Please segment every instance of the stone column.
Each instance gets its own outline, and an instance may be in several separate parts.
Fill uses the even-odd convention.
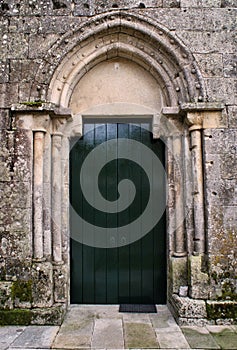
[[[169,196],[169,201],[172,205],[172,213],[170,209],[169,224],[172,224],[172,232],[168,233],[174,235],[174,240],[172,245],[173,249],[173,256],[178,257],[185,257],[187,253],[186,250],[186,240],[184,218],[184,207],[183,178],[184,174],[183,163],[183,148],[182,144],[183,124],[183,118],[180,116],[178,107],[165,107],[162,109],[161,124],[161,129],[168,137],[168,144],[169,150],[168,155],[170,159],[168,159]]]
[[[34,258],[38,260],[42,260],[44,256],[43,245],[43,178],[44,156],[44,135],[46,131],[43,129],[34,130],[33,153],[33,208],[34,212],[33,217],[33,246]]]
[[[62,234],[61,230],[62,200],[62,176],[61,155],[62,137],[62,133],[56,132],[52,135],[52,201],[51,205],[52,211],[51,215],[52,219],[52,223],[51,230],[52,228],[53,252],[53,261],[56,263],[62,263]]]
[[[173,137],[173,144],[174,166],[175,192],[175,247],[174,256],[181,257],[186,256],[186,244],[184,218],[184,207],[183,184],[183,162],[182,158],[183,154],[182,149],[182,135],[177,135]]]
[[[194,254],[196,255],[205,253],[205,232],[204,209],[204,200],[203,171],[202,148],[202,134],[201,132],[203,120],[203,116],[201,112],[191,112],[187,114],[187,120],[190,126],[189,128],[191,141],[192,170],[193,178],[192,177],[193,185],[193,196],[194,218]]]
[[[167,170],[168,190],[167,217],[168,225],[168,229],[169,249],[172,256],[174,252],[174,234],[176,225],[175,208],[175,190],[174,171],[173,150],[173,141],[172,136],[170,137],[171,136],[167,137]]]

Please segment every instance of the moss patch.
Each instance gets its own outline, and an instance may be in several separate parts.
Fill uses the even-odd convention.
[[[21,302],[32,302],[32,281],[15,281],[17,282],[13,282],[13,283],[11,291],[12,298],[13,300],[17,299]]]
[[[45,101],[30,101],[28,102],[21,102],[20,104],[30,107],[41,107],[44,102]]]
[[[6,325],[29,325],[31,322],[32,314],[31,310],[20,309],[17,309],[13,310],[0,310],[0,324],[1,326]]]
[[[217,319],[224,318],[237,319],[237,303],[231,302],[212,302],[208,303],[207,301],[206,307],[207,315],[208,319]]]

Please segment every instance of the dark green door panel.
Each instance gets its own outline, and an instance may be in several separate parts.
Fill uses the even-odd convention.
[[[166,303],[166,226],[164,213],[160,220],[152,230],[143,237],[127,245],[111,248],[97,248],[85,245],[71,238],[71,303],[104,304],[133,303]],[[118,183],[124,179],[129,179],[134,183],[136,190],[135,199],[127,209],[117,213],[108,213],[97,210],[87,202],[83,196],[80,186],[80,172],[83,162],[88,154],[98,145],[110,139],[117,139],[117,155],[120,151],[120,139],[132,139],[142,143],[151,149],[164,165],[164,145],[161,140],[153,140],[152,135],[149,131],[150,123],[144,119],[135,124],[120,122],[109,122],[103,121],[99,125],[89,120],[84,123],[84,137],[72,144],[70,155],[70,204],[84,220],[95,225],[94,234],[96,238],[96,226],[106,227],[109,235],[110,229],[126,225],[138,218],[145,209],[149,199],[150,188],[156,188],[157,181],[164,183],[157,192],[155,199],[159,205],[160,198],[165,196],[165,178],[157,179],[157,174],[152,174],[151,185],[144,170],[136,163],[124,158],[115,159],[102,168],[98,178],[99,188],[103,197],[109,201],[114,201],[118,199]],[[81,228],[80,235],[87,235],[86,229]],[[90,181],[90,174],[81,182]],[[105,150],[108,156],[111,151],[108,146]],[[132,150],[128,147],[127,152],[132,157]],[[142,230],[143,221],[137,231]],[[93,173],[93,163],[89,172]],[[75,224],[71,220],[71,230]],[[133,236],[135,232],[129,232],[129,236]],[[146,162],[152,162],[151,158]]]

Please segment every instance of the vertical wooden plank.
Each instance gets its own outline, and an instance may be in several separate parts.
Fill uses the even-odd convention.
[[[106,255],[107,253],[105,248],[94,248],[95,259],[94,263],[95,279],[95,303],[100,304],[106,303],[106,278],[107,280],[106,271]],[[106,124],[95,124],[95,139],[94,146],[96,147],[106,141]],[[101,211],[95,210],[95,222],[97,226],[105,227],[106,223],[106,213]],[[98,177],[99,188],[102,189],[102,195],[106,195],[106,176]],[[102,160],[95,158],[94,161],[96,163]],[[100,238],[96,236],[95,238],[97,240]],[[96,231],[95,234],[96,235]]]
[[[129,253],[130,249],[128,245],[124,245],[118,249],[118,268],[119,272],[118,276],[119,290],[119,294],[118,303],[130,303],[130,287],[129,283],[130,279],[130,266]],[[129,178],[129,169],[127,160],[123,159],[120,159],[118,165],[119,163],[118,170],[118,181],[125,178]],[[118,138],[128,138],[129,134],[129,129],[127,124],[120,123],[118,126]],[[118,226],[123,226],[129,222],[129,212],[130,211],[126,210],[118,214]],[[118,154],[120,153],[119,149],[121,145],[120,141],[118,139]]]
[[[83,245],[82,261],[83,275],[83,303],[95,303],[95,274],[94,269],[95,261],[94,252],[94,248],[89,246]],[[84,124],[84,144],[85,150],[89,151],[93,149],[95,141],[94,128],[94,124]],[[90,223],[94,223],[94,208],[86,204],[84,198],[83,205],[83,211],[86,211],[86,216],[90,219]],[[84,178],[82,182],[90,181],[89,173],[88,177]],[[83,228],[83,235],[86,235],[85,228]]]
[[[107,292],[107,304],[114,304],[118,303],[118,248],[107,248],[107,287],[106,285]],[[107,179],[107,192],[109,200],[116,200],[115,194],[117,193],[118,183],[118,159],[108,164],[107,169],[106,175]],[[118,217],[117,213],[108,213],[107,216],[107,233],[108,240],[112,240],[110,227],[117,227],[118,223]],[[107,123],[107,140],[115,139],[117,143],[117,123]],[[116,151],[116,155],[111,148],[107,147],[107,156],[113,155],[117,158],[117,148]],[[116,243],[118,237],[114,237]]]
[[[139,239],[130,244],[130,298],[133,303],[141,303],[141,288],[142,284],[141,267],[142,262],[141,257],[142,251],[142,247],[141,245],[142,241],[139,237]],[[129,172],[130,178],[133,182],[136,188],[136,195],[134,203],[130,207],[130,223],[137,219],[141,216],[142,208],[142,174],[141,167],[138,163],[133,163],[129,168]],[[135,124],[131,123],[129,126],[129,138],[136,141],[141,142],[141,129],[140,124]],[[132,234],[135,234],[135,238],[141,236],[141,221],[140,226],[137,232],[133,232]],[[134,154],[130,151],[131,158],[134,159],[138,156],[141,162],[142,155]]]
[[[141,297],[143,303],[153,303],[154,301],[153,291],[154,287],[153,282],[154,266],[153,245],[154,247],[153,234],[152,230],[145,235],[142,240],[142,251],[141,255],[142,265],[141,269],[142,281],[142,299]],[[149,123],[142,123],[141,125],[142,131],[141,142],[148,147],[151,148],[151,136],[149,132]],[[148,184],[143,177],[142,182],[142,194],[143,200],[148,193],[150,198],[151,195],[151,191],[153,191],[153,185],[149,180]],[[147,159],[146,162],[150,167],[152,164],[152,159]]]

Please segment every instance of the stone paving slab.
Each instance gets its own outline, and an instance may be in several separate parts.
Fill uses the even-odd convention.
[[[16,339],[11,345],[12,348],[24,349],[25,348],[29,349],[30,348],[41,349],[39,348],[47,349],[51,348],[51,346],[59,330],[59,326],[28,326]]]
[[[122,313],[122,316],[123,322],[130,323],[144,323],[151,324],[150,319],[148,314],[136,313]]]
[[[71,312],[67,315],[53,344],[53,349],[68,349],[87,348],[91,348],[91,342],[94,325],[94,314],[89,311],[87,313],[86,311],[81,313],[76,310],[76,312]]]
[[[5,327],[0,327],[0,349],[3,350],[7,349],[22,332],[24,331],[25,327],[13,326],[3,326]]]
[[[181,328],[183,333],[191,348],[196,348],[203,349],[201,348],[210,349],[220,349],[220,346],[218,345],[213,337],[205,327],[191,326],[186,326],[188,327],[183,327]]]
[[[156,335],[161,348],[168,349],[172,348],[175,349],[190,349],[190,347],[181,330],[173,332],[160,332],[156,330]]]
[[[104,319],[96,319],[95,321],[95,325],[92,340],[92,345],[91,343],[92,348],[98,349],[109,348],[120,349],[124,348],[123,331],[122,324],[122,320],[120,319],[108,319],[102,318]]]
[[[229,332],[222,332],[218,333],[212,334],[216,342],[220,345],[221,349],[236,350],[237,348],[237,335],[234,331],[233,333]]]
[[[127,348],[131,348],[135,349],[140,348],[160,348],[156,338],[156,336],[151,324],[143,323],[128,323],[124,322],[124,331],[125,347]]]
[[[237,333],[237,325],[233,325],[231,326],[233,330]]]
[[[164,332],[173,332],[180,331],[180,329],[179,327],[170,313],[165,313],[167,314],[162,313],[164,314],[154,315],[150,315],[149,317],[154,329],[159,330],[159,333]]]

